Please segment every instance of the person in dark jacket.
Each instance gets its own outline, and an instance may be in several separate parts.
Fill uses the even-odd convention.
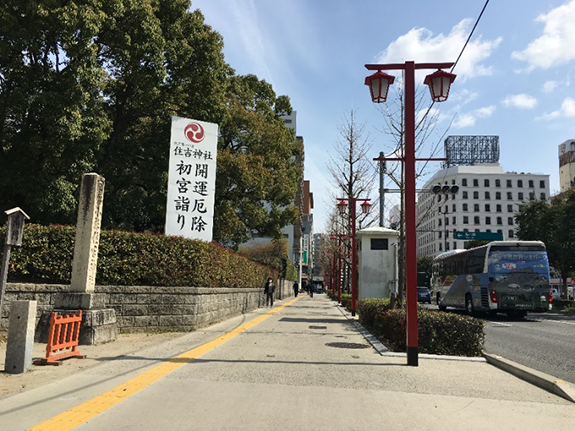
[[[264,291],[266,298],[266,308],[269,304],[269,306],[273,307],[274,294],[275,290],[275,285],[271,277],[269,277],[264,287]]]
[[[308,280],[308,283],[306,287],[306,289],[311,298],[313,298],[313,286]]]
[[[295,298],[296,297],[298,296],[299,286],[297,281],[296,281],[293,284],[293,288]]]

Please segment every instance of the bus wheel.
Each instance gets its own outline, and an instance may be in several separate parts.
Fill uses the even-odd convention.
[[[465,306],[466,310],[469,315],[473,315],[474,311],[472,302],[472,298],[470,294],[467,294],[465,298]]]
[[[437,293],[436,298],[436,304],[438,305],[438,309],[441,311],[446,311],[446,306],[441,305],[440,294],[441,293]]]

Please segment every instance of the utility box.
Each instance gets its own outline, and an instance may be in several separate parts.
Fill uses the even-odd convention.
[[[358,284],[358,299],[379,298],[389,298],[392,293],[397,293],[397,276],[398,272],[397,261],[399,232],[395,230],[379,227],[372,227],[361,230],[357,232],[359,261],[358,270],[359,277]]]

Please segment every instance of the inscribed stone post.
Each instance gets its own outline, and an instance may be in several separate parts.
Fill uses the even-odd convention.
[[[6,373],[16,374],[23,373],[30,369],[32,365],[32,357],[36,316],[37,301],[23,301],[17,300],[10,303],[10,313],[8,337],[7,344],[5,366]]]
[[[74,254],[71,284],[71,292],[90,293],[94,293],[96,276],[98,253],[100,234],[105,179],[96,173],[89,173],[83,175],[82,179],[74,250]]]

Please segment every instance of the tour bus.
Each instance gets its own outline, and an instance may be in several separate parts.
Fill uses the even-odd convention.
[[[493,241],[486,245],[468,250],[453,250],[438,255],[433,261],[432,296],[442,312],[448,307],[464,309],[470,314],[480,311],[495,314],[500,312],[515,317],[525,317],[528,311],[543,312],[551,309],[552,299],[548,258],[544,243],[539,241]]]

